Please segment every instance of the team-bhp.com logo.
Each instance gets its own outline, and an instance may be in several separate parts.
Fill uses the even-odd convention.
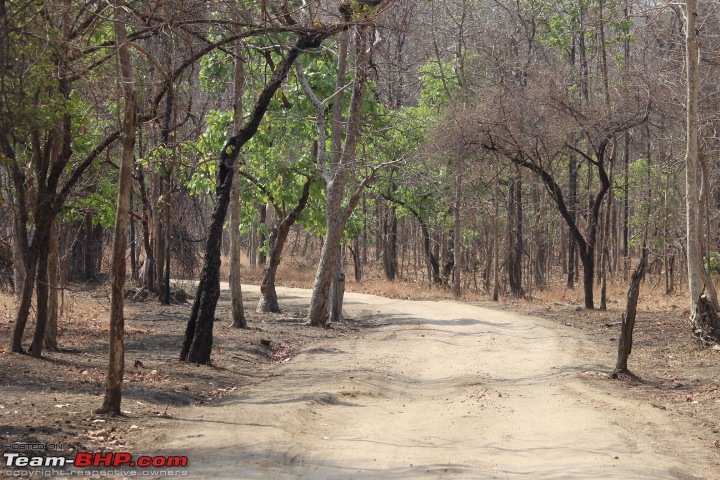
[[[185,468],[188,464],[188,456],[139,456],[135,457],[131,454],[126,452],[93,453],[87,452],[77,452],[74,458],[68,458],[61,456],[25,456],[19,453],[4,453],[5,467],[13,469],[30,467],[41,468],[64,468],[83,469],[114,468],[117,473],[132,476],[142,475],[147,476],[153,476],[167,474],[172,471],[174,475],[188,475],[186,470],[143,471],[139,472],[135,470],[121,471],[125,468],[167,469],[176,468]]]

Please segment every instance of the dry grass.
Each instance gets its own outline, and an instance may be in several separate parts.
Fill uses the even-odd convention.
[[[351,265],[345,265],[346,289],[353,292],[370,294],[401,299],[454,299],[451,288],[431,286],[426,282],[398,279],[391,281],[386,280],[379,266],[366,266],[363,272],[363,280],[357,283],[354,278]],[[571,289],[566,287],[564,278],[559,278],[543,290],[532,288],[526,296],[519,298],[501,293],[498,305],[507,308],[514,307],[571,306],[584,307],[584,298],[581,280]],[[665,295],[663,277],[659,275],[648,275],[641,286],[639,311],[676,311],[682,306],[684,315],[689,315],[688,304],[683,289],[671,295]],[[277,285],[295,288],[312,288],[316,265],[310,265],[305,261],[280,263],[277,274]],[[612,312],[624,310],[629,280],[617,279],[609,280],[607,288],[608,310]],[[263,279],[263,266],[250,267],[248,259],[244,257],[242,268],[242,282],[249,284],[260,284]],[[477,302],[492,306],[491,296],[487,293],[466,288],[462,290],[461,301]],[[223,257],[221,273],[227,280],[229,258]],[[599,306],[600,298],[599,286],[595,287],[595,305]]]
[[[426,283],[420,283],[402,280],[389,281],[376,274],[358,283],[349,274],[346,283],[346,290],[356,292],[374,294],[393,298],[414,299],[454,299],[451,289],[446,287],[431,287]],[[584,307],[584,296],[581,284],[572,289],[565,286],[563,282],[558,282],[542,290],[534,289],[522,298],[506,294],[501,291],[498,304],[504,307],[521,306],[577,306]],[[687,300],[684,292],[677,292],[671,295],[666,295],[663,288],[658,287],[658,278],[649,277],[642,283],[639,311],[676,311],[681,307],[686,308]],[[607,306],[609,311],[624,310],[629,282],[619,279],[607,283]],[[467,289],[462,291],[460,300],[472,302],[493,303],[489,293]],[[597,308],[600,302],[599,287],[595,287],[595,303]],[[284,279],[278,274],[278,282],[284,285]],[[689,315],[689,310],[684,311]]]

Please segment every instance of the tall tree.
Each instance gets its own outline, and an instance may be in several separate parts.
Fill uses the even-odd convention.
[[[706,161],[700,158],[698,140],[698,100],[699,78],[699,57],[697,16],[698,18],[697,0],[686,0],[685,7],[686,73],[686,107],[687,114],[686,149],[686,211],[687,233],[687,259],[689,290],[691,309],[691,318],[694,326],[701,327],[703,315],[713,315],[718,309],[717,293],[705,268],[703,258],[701,218],[703,210],[700,206],[702,193],[698,188],[698,179],[702,177],[703,188],[707,189],[709,179],[706,174],[707,170],[701,167],[701,162]],[[707,304],[704,308],[701,301],[702,294],[706,292]],[[711,307],[714,312],[705,312],[706,307]]]
[[[74,86],[83,76],[105,64],[113,55],[97,54],[99,47],[79,45],[97,26],[94,20],[108,8],[104,3],[82,10],[72,23],[74,3],[67,0],[53,2],[31,2],[27,5],[12,3],[6,6],[3,21],[4,53],[14,52],[15,68],[3,70],[3,98],[0,131],[0,144],[9,161],[17,207],[16,232],[19,236],[18,246],[24,260],[24,276],[10,347],[12,352],[23,352],[23,336],[29,315],[33,293],[36,293],[36,326],[30,351],[35,356],[41,356],[48,310],[47,258],[50,233],[53,222],[75,186],[100,154],[118,138],[118,132],[110,133],[93,148],[87,142],[74,142],[76,134],[73,111],[78,105]],[[35,43],[46,37],[52,44],[52,55],[42,55],[49,50],[44,42],[42,47]],[[32,67],[32,79],[44,84],[26,81],[25,69]],[[86,156],[75,161],[74,149]],[[46,29],[39,36],[32,28]],[[46,109],[48,115],[36,115],[41,109]],[[15,149],[24,153],[19,158]],[[45,31],[52,31],[53,35],[47,36]]]
[[[230,282],[232,309],[233,327],[240,328],[247,328],[242,296],[240,258],[241,260],[240,227],[240,176],[236,174],[233,180],[230,202]],[[236,45],[235,52],[235,59],[234,100],[234,106],[233,124],[236,131],[242,129],[243,117],[243,104],[242,100],[245,81],[245,76],[243,64],[243,42],[238,41]],[[239,163],[235,168],[240,168]]]
[[[353,83],[353,89],[348,112],[344,144],[341,140],[342,132],[341,128],[342,104],[340,97],[335,100],[332,115],[332,153],[329,170],[326,164],[319,165],[326,184],[327,200],[325,211],[326,219],[326,237],[322,247],[320,260],[313,285],[308,321],[310,325],[325,327],[327,320],[329,294],[345,225],[360,198],[361,191],[367,182],[362,182],[361,187],[352,196],[347,206],[343,207],[347,182],[355,164],[355,151],[360,135],[361,108],[364,99],[370,51],[367,35],[368,26],[360,24],[355,30],[355,77]],[[345,66],[347,61],[347,52],[348,36],[344,34],[340,45],[337,80],[338,90],[344,89]]]
[[[256,309],[261,312],[280,312],[280,308],[276,288],[276,277],[282,254],[291,228],[296,222],[307,205],[310,194],[310,188],[315,178],[308,177],[303,185],[301,194],[295,206],[289,211],[279,206],[270,195],[269,199],[275,210],[276,220],[269,234],[269,249],[267,263],[260,286],[261,298]]]
[[[255,135],[273,97],[282,84],[296,59],[305,50],[319,47],[324,39],[341,29],[337,26],[308,29],[299,34],[295,43],[284,56],[256,101],[252,112],[244,127],[227,141],[218,159],[215,195],[215,204],[207,239],[203,267],[180,354],[180,359],[199,364],[210,364],[213,338],[212,334],[215,311],[220,292],[220,263],[222,232],[230,199],[230,193],[234,175],[234,164],[242,147]]]
[[[97,412],[119,415],[122,395],[122,386],[124,370],[124,295],[125,291],[127,240],[130,203],[130,194],[132,186],[132,168],[134,152],[136,128],[137,96],[133,74],[133,69],[128,46],[126,27],[126,10],[124,0],[116,0],[113,5],[114,13],[114,28],[119,68],[124,100],[124,115],[121,128],[122,157],[120,167],[119,188],[113,245],[112,264],[110,327],[109,362],[105,395],[102,406]]]

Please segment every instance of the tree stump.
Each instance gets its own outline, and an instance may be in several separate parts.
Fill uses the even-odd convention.
[[[693,331],[696,336],[707,346],[720,345],[720,318],[712,303],[708,297],[703,294],[699,298],[697,309],[692,319]]]
[[[637,306],[640,289],[640,284],[645,274],[647,263],[647,252],[644,248],[642,258],[632,275],[627,300],[626,312],[622,314],[621,323],[621,331],[619,340],[617,361],[615,369],[612,375],[613,378],[618,378],[618,374],[623,373],[628,373],[627,362],[632,350],[633,332],[635,323]]]

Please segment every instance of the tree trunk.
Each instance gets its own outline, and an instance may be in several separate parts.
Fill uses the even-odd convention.
[[[99,272],[98,265],[98,261],[101,257],[102,249],[102,227],[99,225],[93,225],[93,218],[92,214],[88,212],[85,216],[83,223],[83,279],[90,282],[98,282],[97,276]]]
[[[624,161],[624,178],[623,191],[624,195],[623,204],[623,226],[622,243],[623,265],[623,278],[627,279],[629,267],[629,217],[630,213],[629,200],[629,171],[630,137],[630,132],[626,133],[623,151]]]
[[[161,174],[156,170],[151,176],[153,184],[152,194],[153,216],[152,242],[154,262],[153,267],[154,276],[151,280],[153,286],[152,291],[157,293],[158,298],[162,298],[162,288],[164,275],[165,255],[165,237],[164,230],[166,226],[163,218],[165,210],[167,206],[165,198],[164,181],[161,177]]]
[[[171,208],[168,204],[165,214],[166,225],[165,232],[165,252],[164,256],[165,262],[164,270],[163,287],[162,291],[163,293],[161,303],[168,305],[170,304],[171,290],[170,282],[171,272],[171,233],[170,229],[171,221]]]
[[[594,248],[593,248],[584,253],[580,251],[580,257],[583,267],[583,284],[585,308],[590,309],[594,309],[594,294],[593,290],[594,284],[594,268],[595,264],[594,257]]]
[[[241,284],[241,256],[240,231],[240,176],[236,174],[233,180],[230,204],[230,276],[229,280],[232,306],[232,326],[236,328],[247,328],[247,323],[244,311]],[[234,127],[236,131],[242,127],[243,117],[243,104],[242,99],[244,88],[245,75],[244,77],[242,42],[237,42],[235,50],[236,54],[234,90]],[[236,165],[236,169],[241,166]]]
[[[141,223],[143,246],[145,257],[142,267],[141,285],[151,292],[155,291],[153,286],[155,260],[151,237],[150,225],[152,216],[152,210],[145,182],[145,177],[143,169],[139,164],[136,168],[137,179],[140,191],[143,213],[141,219]]]
[[[601,255],[600,259],[601,263],[601,297],[599,309],[603,311],[607,310],[607,274],[609,259],[609,250],[611,219],[611,212],[613,201],[613,192],[611,188],[608,192],[607,199],[601,243]],[[610,185],[612,183],[614,159],[613,158],[610,166],[609,179]],[[614,158],[615,152],[615,148],[614,146],[612,155]]]
[[[383,268],[386,279],[391,281],[396,278],[397,268],[397,250],[398,228],[396,208],[393,206],[388,208],[383,221]]]
[[[19,353],[23,353],[22,343],[24,331],[32,302],[32,297],[36,275],[37,261],[37,252],[33,248],[26,258],[26,265],[33,267],[27,269],[22,287],[11,343],[10,348],[12,352]]]
[[[622,315],[621,328],[616,366],[612,377],[617,379],[618,373],[628,373],[627,363],[632,350],[633,334],[638,300],[641,282],[645,274],[647,263],[647,251],[644,247],[641,260],[634,272],[632,276],[627,298],[626,312]]]
[[[494,188],[493,202],[494,204],[493,227],[493,280],[492,301],[499,301],[499,232],[498,226],[499,212],[499,198],[500,194],[499,183],[496,181]]]
[[[344,197],[344,185],[339,185],[332,181],[328,183],[328,193],[326,209],[326,220],[327,234],[321,250],[320,260],[314,281],[308,320],[311,326],[322,327],[326,326],[328,311],[330,289],[340,246],[345,222],[341,218],[342,201]]]
[[[460,216],[462,185],[461,162],[458,158],[456,169],[454,204],[453,250],[454,265],[453,274],[453,296],[458,299],[461,294],[461,267],[462,263],[461,254],[461,231]]]
[[[60,272],[59,267],[59,256],[57,236],[57,227],[56,222],[53,222],[51,229],[48,247],[48,260],[47,264],[48,276],[48,282],[50,287],[48,303],[48,315],[44,335],[44,348],[51,350],[58,351],[57,337],[59,298],[59,276]]]
[[[359,283],[362,281],[362,266],[360,248],[360,242],[358,238],[355,238],[353,242],[353,248],[351,248],[351,253],[353,258],[354,276],[356,282]]]
[[[17,192],[20,220],[16,225],[19,230],[21,249],[26,252],[24,259],[26,272],[14,325],[10,346],[11,351],[17,353],[23,353],[22,341],[30,310],[39,266],[39,261],[42,252],[47,252],[49,238],[52,222],[64,200],[48,191],[48,184],[55,188],[55,179],[51,178],[47,183],[42,183],[36,194],[36,200],[33,214],[35,222],[35,228],[33,233],[32,242],[28,242],[27,229],[27,213],[25,201],[26,192],[25,187],[25,177],[20,171],[13,153],[6,148],[5,149],[12,164],[14,185]],[[45,320],[38,331],[36,327],[36,333],[39,337],[41,343],[44,335]],[[54,163],[52,171],[57,172],[58,178],[61,170],[58,165]],[[69,119],[63,118],[63,128],[70,128]],[[71,155],[70,151],[64,150],[62,154],[63,160]],[[47,270],[47,263],[42,263],[41,267]],[[63,142],[65,147],[69,148],[69,141]],[[6,144],[6,138],[2,142]]]
[[[510,293],[516,296],[520,296],[524,295],[524,290],[522,286],[522,257],[524,249],[523,246],[522,225],[523,221],[522,206],[522,181],[518,170],[516,178],[511,180],[508,191],[508,228],[509,254],[507,264],[507,270],[510,287]]]
[[[257,222],[253,221],[251,228],[250,239],[248,251],[248,255],[250,267],[254,270],[257,266]]]
[[[535,286],[540,290],[544,290],[546,285],[546,249],[547,249],[545,237],[543,236],[545,232],[540,232],[536,241],[537,245],[536,250],[536,254],[534,263],[535,267]]]
[[[131,272],[131,278],[136,281],[138,278],[137,249],[136,242],[136,233],[135,222],[133,214],[133,207],[134,199],[132,186],[130,191],[129,224],[129,242],[130,250]]]
[[[25,253],[23,250],[20,235],[22,235],[18,223],[20,221],[20,216],[16,209],[20,208],[16,206],[13,209],[13,232],[12,243],[14,284],[13,282],[15,299],[20,299],[24,282],[26,275],[26,270]]]
[[[342,270],[342,252],[339,252],[335,267],[335,271],[333,277],[330,292],[329,322],[336,323],[343,320],[342,309],[345,287],[345,276]]]
[[[269,240],[270,246],[270,253],[268,265],[265,269],[262,281],[260,286],[261,296],[256,311],[259,312],[269,312],[278,313],[281,311],[279,306],[278,297],[276,291],[276,278],[277,268],[280,262],[282,247],[278,245],[278,242],[284,242],[290,228],[285,229],[280,224],[271,231]]]
[[[125,20],[126,16],[124,0],[116,0],[114,7],[115,18],[114,28],[125,103],[121,137],[122,149],[117,207],[113,245],[110,328],[109,363],[104,401],[98,412],[119,415],[122,395],[122,386],[124,370],[124,290],[126,272],[126,257],[130,199],[130,191],[132,187],[132,168],[135,142],[137,98],[133,76],[131,60],[127,43]]]
[[[663,256],[665,285],[665,294],[668,295],[674,293],[674,285],[671,280],[672,276],[671,277],[672,264],[670,258],[670,251],[668,247],[668,202],[667,196],[669,189],[670,174],[667,174],[665,180],[665,185],[663,197],[663,235],[662,239],[663,245]]]
[[[265,265],[266,261],[266,255],[265,244],[267,239],[266,236],[265,231],[267,220],[267,204],[262,204],[258,206],[259,216],[258,224],[263,228],[260,228],[258,233],[257,252],[257,265]]]
[[[717,294],[703,263],[702,234],[700,226],[700,198],[697,184],[700,171],[699,164],[700,160],[698,141],[698,90],[699,86],[698,57],[698,49],[696,25],[697,17],[697,0],[686,0],[685,20],[686,44],[687,102],[686,191],[687,249],[688,276],[691,311],[691,318],[694,327],[698,327],[701,314],[699,302],[703,293],[707,291],[707,298],[712,308],[717,312],[718,308]]]
[[[342,208],[347,180],[355,161],[355,153],[360,134],[361,111],[367,78],[367,70],[369,63],[369,54],[367,42],[367,25],[360,25],[356,28],[355,43],[356,47],[355,70],[356,71],[347,119],[347,126],[344,145],[340,151],[341,139],[341,100],[337,98],[333,107],[333,121],[332,140],[333,152],[327,187],[326,220],[327,237],[322,247],[320,261],[314,282],[308,318],[309,325],[326,327],[329,293],[345,225],[355,206],[350,202],[345,209]],[[341,88],[344,84],[344,69],[342,65],[346,62],[347,36],[343,36],[341,49],[344,53],[339,54],[339,63],[337,83]],[[356,204],[360,197],[352,198]]]
[[[578,171],[577,161],[574,154],[569,155],[569,184],[568,207],[569,214],[573,222],[576,222],[577,188],[577,179]],[[567,285],[568,288],[574,288],[576,269],[576,243],[571,231],[568,240],[568,254]]]
[[[38,259],[35,290],[36,294],[36,327],[32,343],[30,349],[30,353],[36,357],[40,357],[44,343],[45,330],[48,316],[48,270],[47,266],[49,257],[48,248],[43,248],[40,252]]]
[[[603,245],[601,248],[601,252],[600,261],[601,262],[600,269],[601,269],[600,292],[601,296],[600,301],[599,310],[603,311],[607,311],[607,269],[608,257],[607,246]],[[607,241],[605,238],[603,242]]]
[[[30,311],[38,269],[41,252],[47,251],[47,245],[51,223],[54,213],[49,209],[41,207],[50,203],[46,193],[38,194],[37,206],[34,210],[35,222],[35,230],[32,243],[28,246],[25,261],[26,272],[12,336],[10,348],[13,353],[23,353],[22,342],[25,329]],[[42,268],[47,268],[45,263]]]
[[[271,232],[269,241],[270,245],[270,253],[267,267],[266,267],[260,289],[262,295],[257,308],[257,312],[280,312],[280,309],[275,286],[276,274],[290,229],[295,223],[307,204],[309,196],[312,179],[309,178],[304,185],[301,197],[293,210],[283,219],[279,223]]]
[[[416,217],[420,223],[423,240],[423,248],[430,272],[431,276],[431,285],[442,285],[443,282],[440,273],[440,266],[436,256],[433,251],[432,246],[432,239],[427,224],[424,222],[416,215]]]

